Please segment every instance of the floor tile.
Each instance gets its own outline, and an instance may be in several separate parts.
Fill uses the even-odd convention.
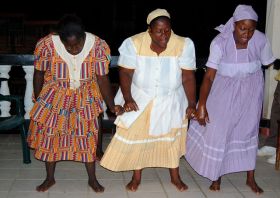
[[[142,197],[149,198],[167,198],[167,195],[163,192],[144,192],[138,191],[140,192],[129,192],[128,194],[129,198],[144,198]]]
[[[141,183],[137,192],[128,192],[124,187],[130,180],[134,171],[114,172],[110,171],[100,166],[98,161],[96,164],[96,173],[98,180],[105,188],[105,193],[96,193],[89,187],[87,182],[88,178],[84,164],[79,162],[66,161],[58,162],[55,174],[56,184],[46,192],[42,193],[36,192],[36,186],[42,183],[45,177],[45,167],[44,162],[34,159],[33,155],[35,151],[31,150],[31,164],[23,164],[22,160],[21,143],[19,135],[15,134],[0,135],[0,198],[89,198],[93,197],[102,198],[144,198],[148,197],[159,198],[184,198],[188,197],[197,198],[249,198],[253,197],[280,198],[280,171],[276,171],[273,165],[267,163],[265,157],[258,157],[257,160],[255,176],[257,182],[264,190],[264,195],[256,196],[246,184],[246,172],[235,173],[226,175],[222,177],[221,192],[211,192],[208,188],[212,181],[199,175],[192,169],[183,157],[180,160],[180,174],[182,179],[189,187],[188,191],[180,192],[171,184],[169,172],[168,168],[147,168],[143,170]],[[110,137],[106,134],[104,140],[104,150],[110,141]]]
[[[8,191],[0,191],[0,198],[7,198],[8,196]]]
[[[188,191],[189,190],[182,192],[167,192],[168,198],[188,198],[186,197],[195,198],[204,198],[206,197],[202,192],[198,192]]]
[[[7,197],[8,198],[48,198],[48,193],[31,192],[23,192],[13,191],[9,193]]]
[[[8,192],[10,189],[14,181],[15,180],[0,180],[0,192],[3,191],[4,191]]]

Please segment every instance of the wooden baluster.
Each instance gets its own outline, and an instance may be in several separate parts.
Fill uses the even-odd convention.
[[[0,117],[7,117],[11,116],[9,112],[10,112],[11,106],[11,102],[5,101],[1,101],[0,104],[1,113]],[[0,68],[0,78],[4,78],[9,79],[9,72],[11,69],[11,65],[1,65]],[[9,87],[8,85],[8,81],[2,81],[1,84],[0,90],[0,94],[5,95],[10,95]]]
[[[33,90],[33,82],[34,66],[32,65],[28,66],[23,66],[23,70],[25,71],[26,75],[25,74],[26,83],[26,87],[24,99],[24,109],[26,113],[25,113],[24,117],[25,119],[29,119],[30,118],[29,114],[33,106],[32,96]]]

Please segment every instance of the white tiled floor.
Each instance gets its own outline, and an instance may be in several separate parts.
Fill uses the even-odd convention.
[[[44,193],[35,192],[35,186],[41,183],[45,176],[44,163],[36,160],[32,157],[32,164],[23,164],[22,159],[20,138],[18,134],[0,134],[0,198],[87,198],[91,197],[114,198],[168,198],[185,198],[189,197],[194,198],[219,198],[223,197],[228,198],[244,198],[259,197],[280,198],[280,171],[275,171],[274,166],[265,162],[266,158],[257,158],[256,179],[259,184],[265,191],[263,195],[257,196],[245,185],[246,173],[240,173],[230,174],[222,178],[222,188],[220,192],[210,192],[208,188],[211,182],[208,180],[197,175],[190,167],[182,157],[180,163],[180,169],[182,178],[190,188],[184,192],[178,192],[170,182],[169,173],[167,169],[159,168],[148,168],[143,171],[143,179],[138,191],[134,193],[125,191],[125,185],[131,178],[131,172],[121,172],[117,173],[108,171],[97,164],[97,176],[100,182],[105,188],[105,192],[101,194],[94,193],[87,185],[87,175],[83,164],[75,162],[58,162],[56,172],[56,184],[48,191]],[[104,148],[110,140],[110,136],[106,135],[104,139]]]

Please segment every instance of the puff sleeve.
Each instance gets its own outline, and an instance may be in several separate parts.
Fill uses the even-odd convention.
[[[196,62],[195,49],[193,41],[189,38],[186,38],[182,54],[179,58],[179,64],[182,69],[191,70],[195,70],[196,68]]]
[[[50,46],[48,40],[51,37],[46,37],[42,39],[36,44],[36,47],[34,53],[34,66],[36,70],[42,71],[46,71],[49,66],[50,66],[51,62],[51,53]]]
[[[118,65],[122,67],[124,67],[130,69],[135,69],[136,67],[136,51],[135,49],[131,38],[129,38],[125,40],[124,41],[120,47],[119,50],[120,55],[118,61]]]
[[[97,46],[95,50],[96,50],[95,59],[95,69],[96,75],[105,75],[109,73],[109,66],[111,58],[110,51],[110,49],[108,45],[104,40],[100,40],[100,42]]]

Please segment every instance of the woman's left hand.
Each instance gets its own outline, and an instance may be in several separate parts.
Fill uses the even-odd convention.
[[[113,109],[112,113],[115,113],[116,116],[122,115],[124,112],[124,108],[120,105],[115,105],[114,107],[114,111]]]
[[[189,119],[195,119],[196,111],[196,110],[195,106],[188,106],[186,110],[186,118]]]

